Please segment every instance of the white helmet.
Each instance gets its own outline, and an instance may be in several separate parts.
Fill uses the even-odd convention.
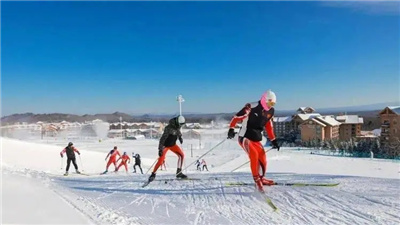
[[[260,99],[261,104],[265,110],[269,110],[270,108],[267,103],[267,102],[271,102],[276,103],[276,96],[274,92],[270,90],[267,90],[261,97],[261,101]]]
[[[181,115],[177,117],[177,121],[180,127],[181,126],[184,124],[185,124],[185,118]]]

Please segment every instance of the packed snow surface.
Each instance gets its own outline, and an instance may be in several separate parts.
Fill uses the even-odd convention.
[[[133,159],[130,165],[128,174],[122,166],[120,171],[99,175],[105,170],[107,153],[116,145],[122,154],[125,150],[131,156],[132,151],[141,155],[143,171],[147,172],[158,156],[157,152],[158,140],[133,140],[107,139],[102,141],[91,139],[72,140],[81,153],[77,158],[79,169],[87,175],[76,175],[72,164],[69,176],[62,176],[65,170],[66,158],[61,159],[59,153],[70,140],[61,139],[27,140],[20,140],[1,138],[2,200],[2,224],[195,224],[344,224],[400,224],[400,161],[373,159],[350,158],[316,155],[290,148],[282,148],[279,152],[273,149],[267,153],[268,161],[267,177],[278,182],[341,183],[335,187],[313,187],[275,186],[265,187],[266,194],[279,209],[276,213],[254,190],[254,185],[238,186],[228,186],[232,182],[240,182],[253,183],[248,163],[232,173],[231,171],[248,160],[245,153],[234,140],[227,140],[203,157],[207,163],[209,171],[197,171],[194,161],[223,140],[184,140],[182,147],[185,153],[185,167],[190,166],[183,172],[192,178],[197,178],[201,180],[175,180],[177,157],[170,151],[166,157],[167,170],[159,170],[155,181],[143,188],[141,186],[148,178],[150,171],[146,174],[133,173]],[[114,171],[112,165],[108,171]]]

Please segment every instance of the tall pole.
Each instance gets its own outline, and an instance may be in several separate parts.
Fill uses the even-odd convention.
[[[178,95],[177,100],[179,103],[179,115],[182,115],[182,102],[184,102],[185,101],[182,96],[183,95]]]

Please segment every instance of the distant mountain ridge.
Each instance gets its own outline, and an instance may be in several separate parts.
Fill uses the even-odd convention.
[[[82,123],[86,121],[91,121],[97,119],[112,123],[117,122],[121,120],[127,122],[146,122],[155,121],[166,122],[177,114],[150,114],[132,115],[120,112],[116,112],[109,114],[96,114],[92,115],[86,114],[81,116],[73,114],[54,113],[46,114],[36,114],[32,113],[14,114],[2,117],[1,120],[2,125],[13,124],[17,122],[35,123],[39,121],[46,122],[60,122],[64,121],[71,122],[78,122]],[[387,103],[383,103],[367,105],[346,107],[328,108],[324,108],[320,109],[316,108],[316,112],[323,114],[331,114],[336,115],[340,113],[345,114],[355,114],[367,117],[377,117],[379,112],[387,106],[400,105],[400,102],[389,102]],[[235,112],[227,113],[187,113],[186,111],[185,116],[189,122],[208,122],[212,120],[225,120],[229,121]],[[295,114],[297,108],[292,110],[276,110],[276,116],[289,116]]]

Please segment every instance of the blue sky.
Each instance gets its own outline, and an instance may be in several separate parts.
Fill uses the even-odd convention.
[[[176,96],[181,93],[186,100],[183,104],[183,112],[236,112],[247,102],[256,101],[266,89],[272,89],[277,95],[276,110],[293,109],[303,106],[318,108],[360,105],[395,101],[399,100],[400,41],[399,28],[399,3],[377,3],[373,5],[363,2],[344,3],[338,2],[325,3],[319,2],[100,2],[1,2],[1,91],[2,115],[27,112],[40,113],[67,113],[84,114],[120,112],[133,113],[175,113],[179,110]]]

